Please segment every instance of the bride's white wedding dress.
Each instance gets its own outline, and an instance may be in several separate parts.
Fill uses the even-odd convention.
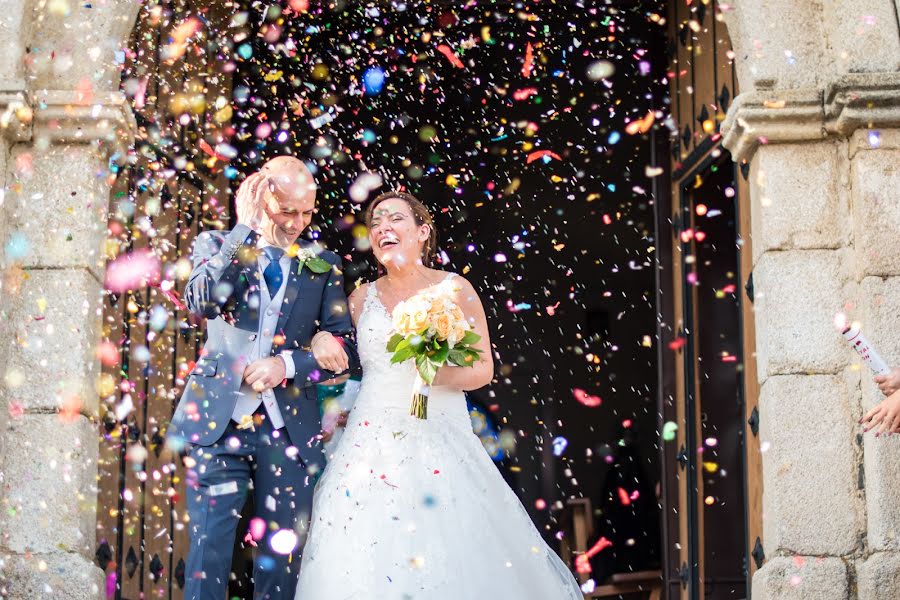
[[[409,415],[415,372],[411,361],[392,366],[385,346],[392,331],[392,320],[379,299],[373,282],[369,287],[357,328],[359,348],[364,376],[345,431],[316,488],[309,536],[304,549],[296,600],[473,600],[484,597],[493,600],[583,600],[577,582],[558,556],[547,546],[513,491],[508,487],[472,429],[463,392],[445,387],[432,387],[428,405],[428,418],[423,421]]]

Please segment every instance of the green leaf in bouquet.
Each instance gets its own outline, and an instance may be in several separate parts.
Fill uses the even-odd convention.
[[[420,335],[415,335],[410,338],[410,344],[415,350],[415,351],[420,353],[423,352],[426,344],[425,338]]]
[[[458,366],[470,366],[472,363],[466,363],[465,359],[467,355],[465,350],[454,348],[449,351],[448,356],[448,363]]]
[[[408,344],[402,347],[398,346],[398,347],[391,359],[391,363],[395,364],[400,363],[416,355],[415,350]]]
[[[479,353],[471,349],[464,350],[465,355],[463,358],[462,364],[460,366],[468,367],[472,367],[480,358]]]
[[[427,356],[419,354],[416,358],[416,366],[419,373],[423,380],[430,385],[432,384],[436,375],[437,368]]]
[[[439,365],[444,364],[447,360],[450,350],[448,343],[447,342],[440,343],[438,348],[428,353],[428,355],[431,361]]]
[[[481,340],[481,336],[480,336],[473,331],[469,330],[460,341],[459,344],[470,346],[476,343]]]
[[[403,335],[396,332],[389,340],[387,346],[387,352],[395,352],[399,343],[405,339]]]

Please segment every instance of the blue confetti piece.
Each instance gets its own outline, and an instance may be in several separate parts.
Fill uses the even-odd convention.
[[[364,72],[363,77],[363,81],[366,93],[370,95],[377,95],[382,91],[385,80],[385,73],[380,67],[371,67]]]
[[[29,254],[30,250],[30,245],[26,236],[20,232],[14,232],[11,236],[6,245],[6,251],[7,257],[15,260],[23,258]]]

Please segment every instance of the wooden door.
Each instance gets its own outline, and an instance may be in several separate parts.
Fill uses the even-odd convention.
[[[184,582],[187,545],[184,469],[177,457],[164,450],[166,428],[202,341],[198,322],[177,304],[190,268],[190,247],[199,230],[228,227],[230,183],[223,173],[225,165],[204,149],[215,145],[216,126],[226,126],[214,102],[219,95],[230,99],[230,76],[220,70],[225,61],[207,60],[225,47],[212,33],[228,15],[225,5],[186,1],[144,3],[135,26],[123,75],[123,87],[132,102],[139,128],[134,150],[122,160],[110,202],[110,239],[105,250],[109,259],[150,248],[161,262],[162,280],[172,287],[151,286],[119,295],[106,295],[102,347],[106,356],[98,390],[101,396],[97,542],[95,559],[107,576],[106,597],[120,599],[181,599]],[[165,51],[171,32],[196,18],[207,27],[197,31],[184,53],[174,57]]]
[[[719,126],[737,90],[730,39],[717,1],[685,2],[677,0],[668,5],[671,112],[677,132],[671,143],[671,195],[659,210],[668,218],[660,222],[660,266],[666,273],[660,277],[662,315],[669,328],[660,327],[661,342],[669,345],[669,355],[659,363],[674,372],[662,388],[661,428],[668,422],[678,427],[676,438],[661,445],[668,494],[664,494],[667,598],[750,597],[750,577],[761,563],[761,476],[755,412],[758,394],[752,300],[746,285],[752,266],[747,165],[735,165],[720,144]],[[730,545],[712,533],[724,526],[719,509],[726,498],[728,506],[742,505],[731,517]],[[716,211],[728,224],[716,224],[708,215]],[[713,286],[708,281],[728,276],[728,282]],[[727,423],[728,435],[715,430]],[[669,243],[671,255],[665,258],[663,248]],[[740,570],[735,565],[734,556],[740,556]]]
[[[740,171],[724,150],[715,145],[692,170],[676,171],[675,204],[671,214],[672,257],[670,261],[672,333],[668,342],[674,374],[670,387],[671,402],[661,409],[661,431],[665,434],[678,427],[674,440],[663,442],[664,479],[669,489],[663,494],[666,512],[667,591],[669,598],[747,598],[750,592],[750,579],[758,563],[753,555],[761,525],[759,456],[753,414],[757,399],[753,342],[752,306],[745,287],[751,251],[743,233],[747,224]]]

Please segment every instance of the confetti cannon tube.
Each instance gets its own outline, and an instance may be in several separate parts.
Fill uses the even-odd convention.
[[[890,370],[888,366],[871,344],[862,333],[859,327],[855,326],[850,326],[843,330],[843,336],[851,346],[876,375],[882,374],[887,374]]]

